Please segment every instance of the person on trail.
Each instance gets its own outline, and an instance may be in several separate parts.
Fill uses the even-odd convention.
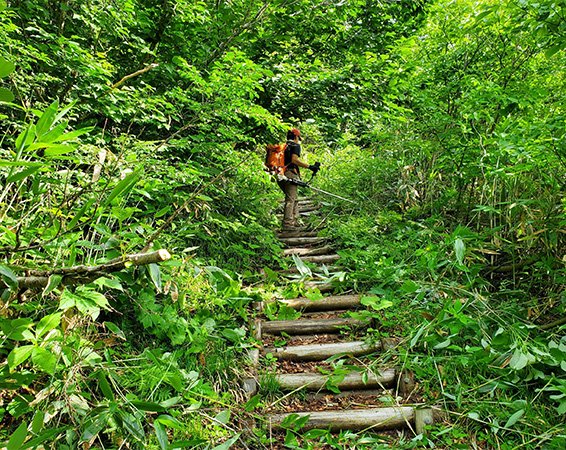
[[[299,129],[293,128],[287,132],[287,141],[284,155],[286,168],[284,176],[290,179],[300,179],[300,168],[306,168],[312,171],[314,176],[320,168],[320,163],[310,165],[304,162],[300,159],[301,151],[301,135]],[[282,231],[288,231],[299,229],[298,190],[297,185],[281,179],[278,184],[285,194],[285,200],[283,222]]]

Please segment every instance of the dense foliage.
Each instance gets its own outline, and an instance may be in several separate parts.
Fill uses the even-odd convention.
[[[270,295],[280,261],[273,212],[280,194],[262,170],[262,144],[281,139],[289,124],[302,127],[306,159],[323,161],[323,170],[314,183],[356,200],[356,208],[327,199],[328,231],[340,245],[348,276],[339,287],[372,293],[384,300],[375,312],[385,327],[372,333],[399,333],[407,339],[406,353],[397,357],[420,376],[424,398],[454,412],[428,435],[393,443],[398,448],[430,447],[467,448],[472,438],[484,448],[563,448],[566,405],[565,277],[566,181],[565,83],[566,7],[564,0],[349,1],[327,0],[142,1],[0,1],[0,437],[9,448],[226,448],[239,440],[255,448],[270,448],[268,433],[247,428],[248,419],[255,418],[256,399],[244,406],[237,379],[245,372],[245,352],[255,345],[248,328],[252,301]],[[167,248],[174,257],[166,262],[70,279],[71,271],[158,248]],[[312,438],[334,447],[378,445],[364,435],[333,436],[327,433]],[[34,275],[47,280],[39,287],[25,285]]]

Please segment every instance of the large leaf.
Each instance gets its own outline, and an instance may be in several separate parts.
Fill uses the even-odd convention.
[[[36,326],[36,337],[38,340],[50,331],[60,325],[62,314],[60,311],[59,313],[54,313],[49,315],[42,318]]]
[[[8,177],[6,181],[12,183],[14,183],[22,180],[26,178],[36,172],[42,167],[38,165],[34,165],[34,166],[29,167]]]
[[[44,348],[40,347],[35,347],[32,353],[32,361],[38,368],[47,373],[52,375],[55,371],[57,359],[56,355],[55,355],[48,350]]]
[[[168,449],[169,443],[167,433],[164,427],[160,422],[156,421],[153,424],[154,427],[157,440],[162,450],[166,450]]]
[[[0,264],[0,276],[1,278],[8,287],[13,290],[17,290],[18,286],[18,280],[16,275],[11,269],[4,265]]]
[[[59,105],[58,100],[55,100],[43,113],[36,125],[36,134],[39,139],[50,130],[54,122],[57,112]]]
[[[27,436],[28,432],[27,428],[28,426],[26,422],[22,422],[11,436],[6,447],[6,450],[21,450]]]
[[[140,176],[140,172],[132,172],[117,184],[102,204],[103,208],[109,204],[116,198],[121,195],[126,195],[134,186],[137,182]]]
[[[15,347],[8,356],[7,360],[9,366],[12,371],[27,360],[31,355],[35,347],[34,345],[27,345],[23,346]]]
[[[7,60],[0,56],[0,78],[3,78],[9,75],[15,70],[15,66],[13,62]],[[2,8],[2,2],[0,2],[0,11]]]
[[[0,102],[4,102],[8,103],[12,102],[15,98],[14,94],[8,89],[3,87],[0,87]]]

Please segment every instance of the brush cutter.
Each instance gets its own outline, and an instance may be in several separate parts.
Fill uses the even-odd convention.
[[[315,176],[314,171],[311,179],[307,182],[301,180],[289,178],[283,175],[278,175],[277,178],[279,181],[283,181],[303,187],[305,187],[317,192],[340,199],[341,200],[346,201],[352,203],[357,203],[351,200],[329,192],[314,187],[309,184]]]

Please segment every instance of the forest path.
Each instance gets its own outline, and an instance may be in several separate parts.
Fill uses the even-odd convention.
[[[312,277],[306,282],[297,274],[306,270],[299,260],[296,268],[282,272],[292,282],[303,282],[306,288],[317,287],[324,297],[318,298],[273,299],[258,305],[258,316],[254,325],[254,333],[262,345],[252,358],[256,368],[256,376],[246,381],[245,386],[250,396],[258,392],[276,399],[263,411],[270,427],[278,429],[306,430],[310,429],[367,431],[400,430],[404,433],[422,433],[425,425],[433,422],[433,411],[419,403],[413,375],[399,368],[396,349],[401,344],[399,339],[392,338],[368,339],[373,333],[365,333],[369,328],[378,329],[381,335],[391,335],[370,315],[364,314],[363,295],[355,293],[335,293],[335,287],[324,274],[339,270],[340,257],[331,242],[316,231],[278,232],[278,237],[285,247],[283,254],[288,257],[299,256],[302,262],[308,262]],[[318,214],[318,206],[312,200],[304,199],[299,202],[301,216],[312,216]]]

